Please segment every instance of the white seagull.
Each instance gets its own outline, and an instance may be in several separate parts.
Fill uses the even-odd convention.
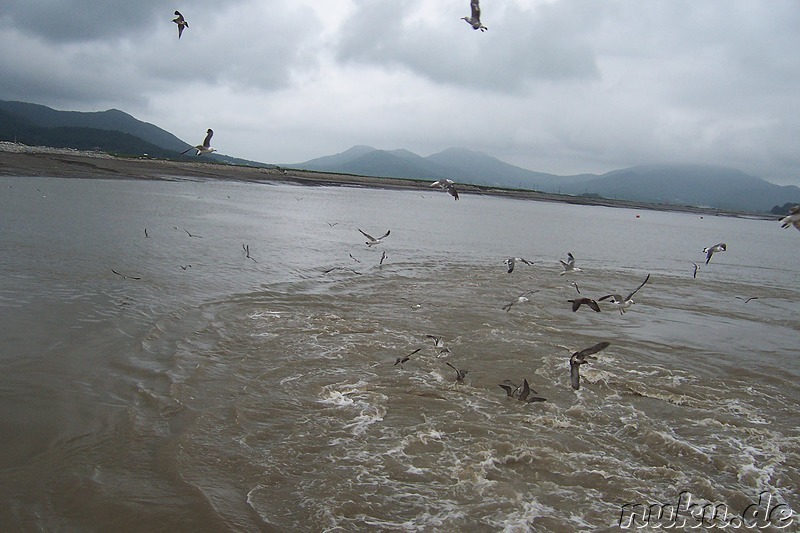
[[[715,252],[727,251],[727,247],[726,243],[720,243],[703,249],[703,252],[707,254],[706,257],[706,263],[707,265]]]
[[[568,258],[567,263],[560,259],[559,261],[564,269],[559,275],[563,275],[569,272],[580,272],[583,270],[575,266],[575,259],[572,253],[568,251]]]
[[[642,288],[646,284],[650,277],[649,273],[643,282],[634,290],[624,298],[617,294],[612,294],[599,298],[598,301],[603,301],[610,298],[609,303],[610,303],[618,307],[620,314],[624,314],[631,305],[635,303],[632,298],[634,294]]]
[[[518,296],[517,299],[503,306],[502,309],[508,312],[513,305],[518,304],[529,302],[531,300],[527,297],[534,293],[538,292],[538,290],[531,290],[523,293]]]
[[[185,28],[188,28],[189,26],[180,12],[176,10],[174,13],[177,17],[171,21],[177,24],[179,37],[179,40]]]
[[[580,387],[580,375],[579,371],[580,365],[590,362],[586,359],[597,359],[591,356],[611,345],[609,342],[601,342],[586,349],[573,353],[570,359],[570,377],[571,385],[574,390],[578,390]]]
[[[207,131],[207,134],[202,144],[189,148],[180,154],[181,155],[185,154],[192,150],[197,150],[196,156],[198,156],[206,153],[210,153],[216,151],[216,149],[210,146],[210,142],[213,135],[213,130],[209,128]]]
[[[471,25],[474,30],[486,31],[488,28],[483,25],[480,20],[481,8],[480,10],[479,0],[471,0],[470,4],[471,10],[471,17],[462,17],[462,20],[464,20]]]
[[[793,225],[796,229],[800,230],[800,205],[790,208],[790,214],[780,220],[783,228],[787,228]]]
[[[696,278],[699,270],[700,268],[698,264],[694,262],[691,262],[694,266],[693,274],[693,278]]]
[[[459,200],[459,195],[457,190],[453,181],[445,178],[442,178],[432,183],[430,186],[431,187],[439,186],[440,187],[454,197],[454,200]]]
[[[516,262],[521,262],[528,265],[532,265],[535,263],[524,258],[516,257],[510,257],[502,262],[508,266],[507,274],[513,272]]]
[[[365,244],[371,247],[371,246],[380,244],[383,240],[391,234],[389,229],[384,235],[377,239],[359,229],[357,230],[364,235],[368,240]]]

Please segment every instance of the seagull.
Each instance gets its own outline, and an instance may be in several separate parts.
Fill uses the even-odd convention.
[[[746,303],[747,303],[752,300],[759,299],[759,297],[750,297],[746,299],[738,296],[737,296],[734,298],[741,300],[742,300]]]
[[[480,20],[480,11],[479,0],[471,0],[470,4],[471,10],[471,17],[462,17],[462,20],[464,20],[471,25],[474,30],[486,31],[488,28],[483,25]]]
[[[334,226],[338,225],[338,222],[331,223],[331,222],[326,221],[326,222],[330,227],[334,227]]]
[[[585,364],[589,362],[587,359],[597,359],[590,356],[604,349],[610,345],[610,343],[604,341],[578,352],[573,353],[570,359],[570,373],[571,385],[574,390],[578,390],[580,387],[580,379],[579,368],[581,364]]]
[[[564,275],[568,272],[580,272],[583,270],[575,266],[575,259],[572,253],[570,251],[568,254],[568,258],[567,262],[560,260],[559,261],[565,270],[560,273],[560,275]]]
[[[508,266],[507,274],[513,272],[516,262],[520,262],[524,263],[528,265],[532,265],[535,263],[524,258],[516,257],[510,257],[502,262]]]
[[[707,265],[715,252],[727,251],[727,247],[725,243],[719,243],[711,247],[703,248],[703,252],[707,254],[706,257],[706,263]]]
[[[693,278],[696,278],[697,276],[698,271],[700,268],[698,264],[694,262],[690,262],[694,265],[693,276]]]
[[[369,239],[365,244],[371,247],[371,246],[379,244],[387,237],[391,234],[389,229],[384,235],[377,239],[359,229],[357,230]]]
[[[623,299],[619,294],[612,294],[604,296],[598,299],[599,302],[608,299],[611,304],[615,305],[619,308],[620,314],[624,314],[631,305],[635,303],[632,299],[633,295],[638,291],[646,284],[650,277],[649,273],[643,282],[634,290]]]
[[[527,379],[525,378],[521,389],[519,393],[518,400],[528,403],[538,402],[542,402],[547,401],[546,399],[538,396],[538,392],[530,388]],[[528,397],[531,392],[536,396]]]
[[[509,379],[498,385],[505,390],[508,397],[511,397],[526,403],[541,402],[548,401],[544,398],[540,397],[536,391],[530,388],[529,384],[525,378],[521,386],[515,384]],[[535,396],[529,397],[531,391]]]
[[[188,23],[185,20],[183,16],[177,9],[174,13],[177,17],[171,21],[177,24],[178,30],[179,40],[184,30],[184,29],[189,27]]]
[[[383,266],[382,265],[386,257],[386,253],[387,252],[383,251],[382,254],[379,264],[379,266]]]
[[[112,272],[117,275],[122,277],[124,279],[131,279],[136,280],[140,280],[143,278],[136,276],[126,276],[120,273],[113,269],[111,269]]]
[[[361,261],[356,258],[350,253],[349,252],[349,257],[355,261],[357,263],[361,263],[359,262]]]
[[[574,313],[579,309],[581,305],[586,304],[592,309],[597,312],[602,312],[598,304],[595,300],[589,298],[584,297],[571,300],[566,300],[572,304],[572,309]]]
[[[144,228],[144,232],[145,238],[149,238],[148,231],[147,233],[147,228]]]
[[[790,214],[780,220],[783,228],[787,228],[793,225],[796,229],[800,230],[800,205],[790,208]]]
[[[434,347],[439,348],[444,348],[444,344],[443,339],[444,338],[428,334],[427,333],[426,338],[431,338],[434,344]]]
[[[520,386],[515,384],[509,380],[503,380],[505,381],[498,385],[505,390],[508,397],[512,397],[516,398],[520,389]]]
[[[198,156],[206,153],[210,153],[216,151],[216,149],[210,146],[210,141],[213,135],[213,130],[209,128],[207,131],[207,134],[204,140],[202,145],[199,145],[189,148],[180,154],[181,155],[185,154],[193,149],[197,151],[196,155]]]
[[[458,192],[453,181],[445,178],[443,178],[431,183],[430,187],[438,186],[447,191],[450,195],[454,197],[454,200],[459,200]]]
[[[462,370],[456,367],[450,363],[449,362],[445,362],[445,364],[449,366],[455,370],[457,375],[456,378],[456,382],[463,382],[464,379],[468,371]]]
[[[572,284],[575,288],[578,294],[580,294],[581,293],[577,283],[575,282],[571,282],[571,286]]]
[[[243,242],[242,244],[242,247],[246,255],[245,257],[250,259],[254,261],[254,262],[258,262],[255,259],[250,256],[249,244],[247,245],[246,246]]]
[[[421,348],[418,348],[403,357],[397,357],[396,362],[395,360],[394,366],[398,365],[399,364],[403,369],[403,364],[407,362],[410,359],[411,355],[415,354],[421,350]]]
[[[335,270],[339,270],[348,271],[355,274],[360,275],[362,275],[362,273],[350,268],[342,267],[336,266],[338,267],[333,267],[326,270],[323,273],[327,274]]]
[[[502,309],[509,313],[511,307],[516,304],[526,303],[530,301],[527,296],[534,293],[538,292],[538,290],[531,290],[523,293],[518,296],[517,299],[503,306]]]

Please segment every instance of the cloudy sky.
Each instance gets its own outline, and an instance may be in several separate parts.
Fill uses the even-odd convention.
[[[470,13],[468,0],[2,0],[0,18],[0,99],[34,102],[65,110],[95,111],[116,108],[159,126],[192,144],[200,143],[207,127],[215,129],[214,146],[224,154],[271,163],[296,163],[364,144],[383,149],[405,148],[424,156],[455,146],[478,150],[524,168],[557,174],[598,173],[644,163],[696,163],[731,166],[777,183],[800,185],[800,1],[788,0],[482,0],[482,21],[490,30],[478,33],[459,18]],[[178,41],[173,11],[180,9],[190,26]]]

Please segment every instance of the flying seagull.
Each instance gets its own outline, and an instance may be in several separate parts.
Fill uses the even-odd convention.
[[[530,388],[527,379],[525,378],[521,389],[519,393],[518,400],[528,403],[538,402],[542,402],[547,401],[546,399],[538,396],[538,392]],[[531,391],[535,396],[529,397]]]
[[[574,281],[570,284],[574,286],[578,294],[580,294],[581,293],[578,285],[576,281],[575,283]]]
[[[503,380],[505,381],[498,385],[505,390],[508,397],[514,397],[516,398],[520,389],[520,386],[515,384],[509,380]]]
[[[480,9],[479,0],[471,0],[470,4],[471,10],[471,17],[462,17],[462,20],[464,20],[471,25],[474,30],[486,31],[488,28],[483,25],[480,20],[480,15],[481,11]]]
[[[695,277],[696,279],[699,268],[700,268],[698,264],[694,262],[690,262],[694,265],[693,276],[694,279]]]
[[[189,27],[188,23],[185,20],[183,16],[177,9],[174,13],[177,17],[171,21],[177,24],[178,30],[179,40],[184,30],[184,29]]]
[[[445,364],[449,366],[455,370],[457,375],[456,376],[456,381],[459,382],[463,382],[468,371],[462,370],[456,367],[450,363],[449,362],[445,362]]]
[[[586,304],[592,309],[597,312],[602,312],[598,304],[595,300],[585,297],[577,298],[573,300],[566,300],[572,304],[572,309],[574,313],[579,309],[581,305]]]
[[[604,296],[598,299],[598,301],[603,301],[609,298],[609,303],[615,305],[619,308],[620,314],[624,314],[631,305],[635,303],[632,298],[634,294],[642,288],[646,284],[650,277],[649,273],[643,282],[634,290],[623,299],[619,294],[612,294]]]
[[[518,296],[517,299],[503,306],[502,309],[509,313],[511,307],[516,304],[526,303],[530,301],[528,296],[539,291],[537,290],[531,290],[523,293]]]
[[[387,237],[391,234],[389,229],[384,235],[377,239],[359,229],[357,230],[364,235],[368,240],[365,244],[371,247],[371,246],[379,244]]]
[[[540,397],[536,391],[530,388],[529,384],[525,378],[522,385],[517,385],[508,379],[498,385],[505,390],[508,397],[514,398],[525,403],[541,402],[548,401],[544,398]],[[529,397],[532,392],[535,396]]]
[[[759,297],[750,297],[746,299],[738,296],[737,296],[734,298],[741,300],[742,300],[746,303],[747,303],[752,300],[759,299]]]
[[[703,249],[703,252],[707,254],[706,257],[706,263],[707,265],[715,252],[727,251],[727,247],[725,243],[720,243]]]
[[[575,266],[575,259],[572,253],[568,251],[568,258],[567,263],[560,259],[559,261],[564,269],[559,275],[563,275],[569,272],[580,272],[583,270]]]
[[[591,356],[604,349],[610,345],[610,343],[604,341],[583,350],[573,353],[570,359],[570,373],[571,385],[574,390],[578,390],[580,387],[580,379],[579,368],[581,364],[585,364],[589,362],[587,359],[597,359]]]
[[[426,337],[432,339],[435,348],[444,348],[444,342],[442,337],[427,334]]]
[[[507,274],[513,272],[516,262],[521,262],[528,265],[532,265],[535,263],[524,258],[516,257],[510,257],[502,262],[508,266]]]
[[[403,368],[403,364],[407,362],[410,358],[410,356],[415,354],[421,350],[421,348],[418,348],[403,357],[397,357],[396,362],[395,360],[394,366],[398,365],[399,364],[401,368]]]
[[[783,228],[787,228],[793,225],[796,229],[800,230],[800,205],[790,208],[790,214],[780,220]]]
[[[210,153],[216,151],[216,149],[210,146],[210,141],[213,135],[213,130],[208,128],[207,133],[202,145],[198,145],[189,148],[180,154],[181,155],[185,154],[193,149],[197,151],[196,155],[198,156],[206,153]]]
[[[459,195],[457,190],[453,181],[445,178],[442,178],[432,183],[430,186],[431,187],[439,186],[440,187],[454,197],[454,200],[459,200]]]

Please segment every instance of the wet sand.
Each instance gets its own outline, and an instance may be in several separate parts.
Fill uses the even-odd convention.
[[[198,161],[169,160],[145,157],[122,157],[99,152],[43,147],[33,147],[0,141],[0,175],[42,177],[169,180],[178,179],[213,179],[255,182],[285,182],[311,186],[356,186],[387,189],[416,189],[430,191],[430,180],[387,178],[276,167],[258,167],[224,164],[198,158]],[[645,203],[621,200],[582,197],[513,189],[458,184],[459,191],[468,194],[482,194],[540,201],[664,211],[686,212],[722,216],[744,216],[750,218],[773,219],[772,215],[748,214],[700,207]]]

